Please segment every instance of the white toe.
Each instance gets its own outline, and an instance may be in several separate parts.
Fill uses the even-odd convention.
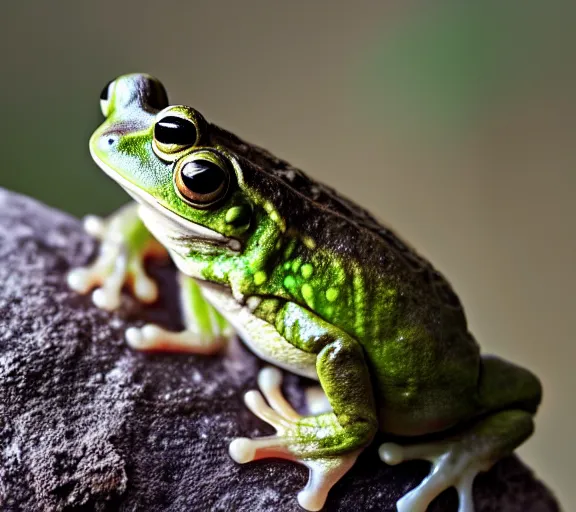
[[[143,337],[140,329],[135,327],[129,327],[125,332],[125,338],[128,345],[133,348],[137,349],[142,348],[144,344],[143,341]]]
[[[396,465],[404,461],[404,452],[403,448],[399,445],[395,443],[383,443],[379,448],[378,452],[380,457],[382,461],[389,465]]]
[[[96,238],[100,238],[104,234],[105,228],[105,223],[100,217],[92,215],[87,215],[83,220],[83,226],[86,233]]]
[[[88,292],[91,285],[87,269],[83,268],[78,268],[70,271],[67,276],[67,283],[70,288],[78,293],[83,294]]]
[[[120,298],[118,294],[109,291],[102,288],[98,288],[93,292],[92,296],[92,300],[95,305],[101,309],[108,311],[116,310],[120,305]]]
[[[134,286],[134,293],[139,300],[146,303],[150,303],[155,301],[157,299],[158,293],[157,287],[154,282],[144,276],[139,276],[135,279]]]
[[[298,497],[297,497],[299,505],[306,510],[313,512],[321,510],[325,502],[325,496],[324,499],[320,499],[318,495],[313,491],[307,490],[303,490],[298,493]]]
[[[254,460],[255,454],[255,446],[252,440],[247,438],[237,438],[232,441],[229,446],[229,453],[232,459],[236,462],[242,464],[253,461]]]

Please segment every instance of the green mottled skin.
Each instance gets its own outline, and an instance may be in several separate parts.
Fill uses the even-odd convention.
[[[223,285],[241,302],[252,296],[263,298],[252,313],[275,327],[285,340],[306,353],[316,354],[316,372],[335,412],[301,420],[298,454],[315,456],[343,453],[368,443],[378,429],[407,437],[440,431],[483,415],[511,408],[533,414],[541,397],[538,380],[525,370],[494,358],[482,358],[467,325],[461,304],[443,276],[367,212],[272,155],[205,121],[195,110],[177,110],[195,119],[200,139],[173,161],[153,149],[153,131],[158,110],[149,105],[160,84],[147,75],[127,75],[115,81],[106,110],[107,119],[91,139],[92,154],[109,175],[162,215],[169,211],[195,225],[203,226],[226,237],[224,241],[201,240],[183,227],[178,237],[165,236],[160,228],[149,228],[169,250],[181,270],[193,277]],[[231,172],[230,190],[215,206],[201,210],[183,199],[173,183],[180,160],[201,150],[213,150]],[[504,372],[510,392],[495,383]],[[517,442],[511,439],[506,448],[513,449]],[[329,435],[317,436],[321,429],[327,429]],[[236,248],[227,243],[236,240]]]

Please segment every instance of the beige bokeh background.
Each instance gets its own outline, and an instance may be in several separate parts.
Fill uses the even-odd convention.
[[[75,214],[106,213],[124,201],[125,195],[89,162],[87,137],[99,121],[98,94],[107,80],[125,72],[146,71],[163,79],[174,102],[192,104],[213,121],[269,149],[369,208],[403,235],[448,276],[466,305],[471,327],[485,349],[532,368],[544,380],[545,396],[534,436],[518,452],[555,491],[567,511],[576,500],[575,474],[576,391],[575,266],[576,173],[574,75],[574,17],[566,2],[482,2],[482,7],[465,7],[466,2],[395,2],[360,0],[353,2],[195,1],[32,1],[4,2],[0,8],[0,40],[3,58],[0,85],[0,185],[29,194]]]

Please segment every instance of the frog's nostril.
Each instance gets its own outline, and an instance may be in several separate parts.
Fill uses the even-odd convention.
[[[115,146],[119,140],[118,136],[117,136],[113,134],[102,134],[104,135],[100,138],[99,145],[102,150],[107,150],[107,148],[111,148]]]

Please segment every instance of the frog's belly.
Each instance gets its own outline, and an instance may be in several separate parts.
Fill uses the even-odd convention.
[[[256,355],[262,359],[296,374],[313,379],[318,380],[316,369],[316,355],[305,352],[297,348],[285,340],[272,325],[254,316],[248,307],[240,305],[227,290],[215,287],[206,282],[198,281],[204,296],[226,319],[233,327],[242,339]]]

